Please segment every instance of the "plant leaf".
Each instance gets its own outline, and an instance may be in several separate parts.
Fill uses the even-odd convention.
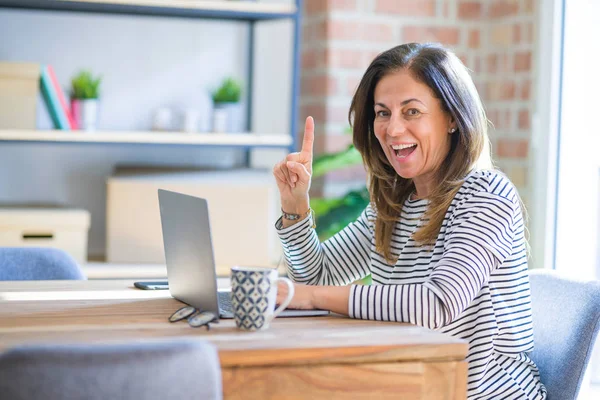
[[[312,176],[314,178],[321,176],[328,172],[349,166],[361,164],[363,161],[360,154],[352,144],[347,149],[340,152],[321,155],[314,160],[312,168],[313,169]]]

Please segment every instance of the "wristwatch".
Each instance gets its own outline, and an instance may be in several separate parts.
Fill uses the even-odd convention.
[[[316,221],[314,213],[312,209],[313,208],[309,208],[307,212],[303,214],[296,214],[288,213],[281,209],[282,214],[282,218],[287,220],[294,221],[302,220],[312,214],[313,222],[312,228],[316,228]]]

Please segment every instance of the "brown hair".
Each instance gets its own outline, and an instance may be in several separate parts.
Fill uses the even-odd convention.
[[[435,97],[439,99],[443,110],[455,120],[457,131],[452,134],[450,151],[435,175],[437,185],[428,197],[429,205],[424,218],[429,219],[413,236],[416,241],[423,244],[433,244],[439,233],[448,207],[469,172],[475,168],[492,168],[486,116],[479,96],[467,69],[452,52],[437,44],[408,43],[395,47],[380,54],[372,61],[363,76],[353,97],[349,113],[349,120],[352,127],[354,145],[361,154],[368,173],[371,199],[377,212],[375,231],[376,249],[390,262],[395,262],[391,249],[391,239],[396,222],[400,216],[403,204],[415,189],[413,179],[404,179],[395,172],[374,134],[374,93],[377,83],[386,75],[403,69],[409,71],[413,78],[428,86]]]

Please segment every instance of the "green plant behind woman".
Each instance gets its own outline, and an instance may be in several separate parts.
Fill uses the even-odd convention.
[[[324,241],[331,237],[341,230],[350,223],[356,220],[360,213],[367,207],[370,197],[366,185],[359,189],[352,190],[340,197],[330,198],[311,198],[310,203],[311,207],[314,211],[317,223],[316,230],[320,240]],[[312,179],[317,178],[324,175],[329,172],[357,165],[362,165],[362,159],[360,154],[352,144],[349,147],[339,152],[323,154],[313,160],[313,164]],[[371,284],[371,277],[370,275],[360,281],[360,283],[367,284]]]

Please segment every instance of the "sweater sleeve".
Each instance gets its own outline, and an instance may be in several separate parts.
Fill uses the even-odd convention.
[[[435,265],[429,278],[421,284],[359,286],[352,285],[349,300],[349,313],[352,318],[407,322],[433,329],[441,328],[454,320],[470,305],[481,289],[487,282],[492,271],[496,268],[511,254],[515,233],[515,222],[520,212],[519,202],[515,198],[509,199],[496,194],[485,192],[478,192],[456,208],[450,218],[448,227],[445,233],[442,258]]]
[[[370,253],[372,230],[368,217],[373,214],[370,204],[356,220],[325,242],[321,244],[315,231],[312,227],[312,215],[287,228],[282,228],[281,220],[277,221],[276,226],[283,248],[288,270],[288,276],[295,282],[312,285],[331,285],[340,286],[347,285],[370,274]]]

